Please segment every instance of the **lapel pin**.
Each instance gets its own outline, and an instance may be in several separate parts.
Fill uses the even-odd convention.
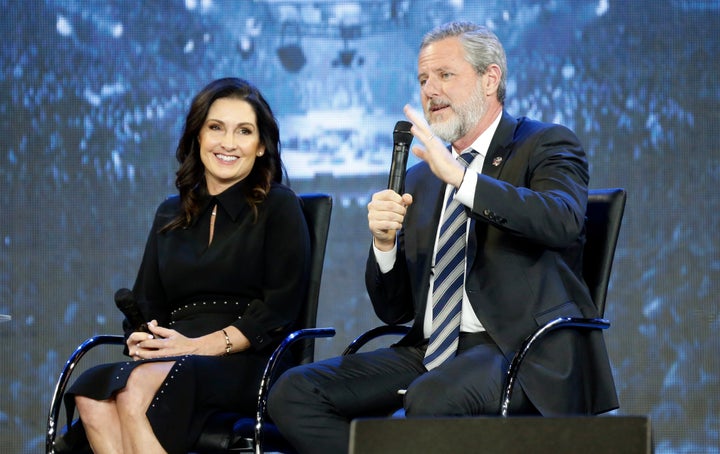
[[[492,162],[492,165],[496,167],[498,167],[502,162],[503,158],[501,157],[495,157]]]

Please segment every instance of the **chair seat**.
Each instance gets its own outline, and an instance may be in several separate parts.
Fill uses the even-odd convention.
[[[200,454],[222,453],[227,451],[242,452],[255,452],[253,436],[256,422],[254,418],[250,418],[234,412],[220,412],[212,415],[206,423],[200,436],[195,445],[195,453]],[[263,427],[263,450],[271,452],[291,453],[295,452],[290,444],[285,441],[274,424],[266,422]]]
[[[92,454],[92,451],[87,440],[83,426],[79,420],[75,420],[69,427],[64,427],[56,439],[54,444],[55,454]]]

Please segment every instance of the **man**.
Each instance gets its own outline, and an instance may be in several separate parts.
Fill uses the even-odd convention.
[[[450,23],[431,31],[422,42],[418,60],[418,79],[425,118],[407,106],[404,113],[413,124],[411,132],[422,145],[412,149],[422,162],[408,170],[405,195],[386,189],[375,194],[368,206],[368,219],[373,241],[366,268],[366,284],[376,315],[387,324],[413,322],[411,332],[394,346],[290,369],[274,386],[269,401],[270,414],[282,433],[303,453],[347,452],[350,421],[355,417],[385,415],[402,406],[407,416],[498,414],[508,359],[540,324],[559,316],[599,316],[581,276],[589,164],[575,134],[563,127],[511,116],[503,110],[506,88],[506,57],[496,36],[484,28],[468,23]],[[618,408],[616,394],[601,330],[586,333],[563,329],[550,335],[526,360],[510,408],[510,414],[596,414]],[[448,240],[454,230],[444,225],[457,214],[454,228],[460,243]],[[467,169],[457,158],[471,161]],[[450,153],[443,142],[451,143]],[[397,390],[406,389],[404,397]]]

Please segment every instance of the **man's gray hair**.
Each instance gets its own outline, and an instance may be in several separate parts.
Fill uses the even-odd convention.
[[[497,98],[500,103],[504,104],[506,93],[506,84],[507,64],[505,52],[501,42],[495,34],[485,27],[471,22],[450,22],[439,26],[427,33],[424,37],[420,46],[420,50],[433,43],[451,37],[458,37],[465,51],[467,61],[474,67],[478,74],[484,74],[491,64],[497,64],[502,72],[497,94]]]

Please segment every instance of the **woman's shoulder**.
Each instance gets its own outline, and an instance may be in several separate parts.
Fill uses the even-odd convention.
[[[178,215],[181,209],[180,196],[176,194],[169,196],[161,202],[156,211],[156,217],[166,218],[171,219]]]
[[[281,201],[286,201],[296,199],[298,198],[298,195],[288,186],[282,183],[273,182],[271,186],[267,196],[268,200]]]
[[[297,193],[290,187],[282,183],[273,183],[268,193],[265,203],[269,210],[279,209],[285,211],[296,209],[300,210],[301,203]]]
[[[296,195],[293,189],[284,183],[276,182],[272,182],[271,184],[269,193],[271,194],[275,193],[277,194]]]

